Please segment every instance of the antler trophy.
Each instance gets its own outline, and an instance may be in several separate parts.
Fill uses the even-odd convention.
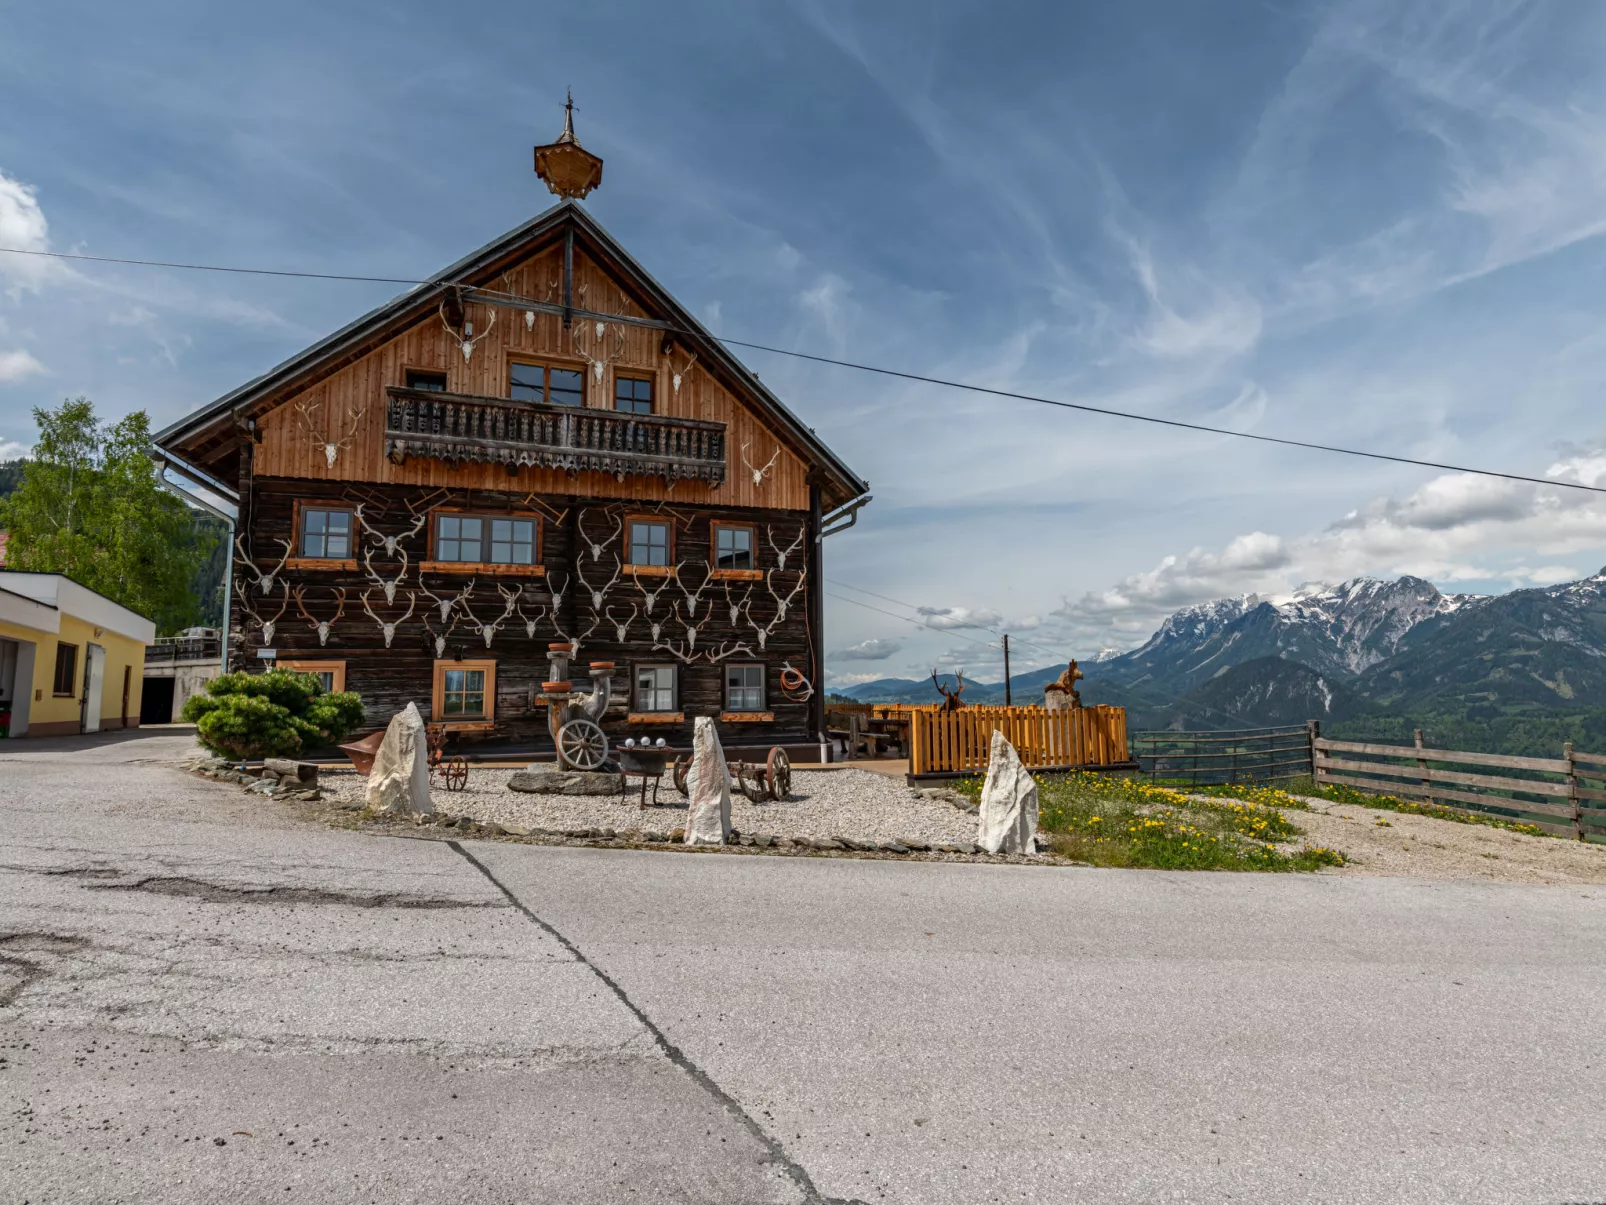
[[[559,762],[564,768],[580,771],[596,771],[602,768],[609,755],[608,740],[598,723],[611,702],[611,675],[615,667],[613,662],[590,662],[588,668],[593,687],[589,694],[577,693],[568,679],[569,663],[573,648],[570,642],[549,643],[550,680],[543,683],[542,699],[549,705],[549,729],[555,744]]]

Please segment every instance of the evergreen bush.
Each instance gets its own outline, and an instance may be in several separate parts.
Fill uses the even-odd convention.
[[[263,673],[230,672],[207,684],[206,693],[192,696],[184,705],[181,718],[197,724],[199,743],[217,755],[237,759],[296,755],[306,747],[338,743],[362,721],[365,712],[360,696],[351,692],[326,692],[317,676],[286,670],[273,670]]]

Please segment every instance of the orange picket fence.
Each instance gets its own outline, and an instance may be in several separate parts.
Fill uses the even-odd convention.
[[[1125,708],[1101,705],[1053,712],[1040,707],[969,707],[953,712],[922,708],[910,710],[910,776],[986,770],[989,761],[992,732],[1001,729],[1028,768],[1053,771],[1129,764]]]

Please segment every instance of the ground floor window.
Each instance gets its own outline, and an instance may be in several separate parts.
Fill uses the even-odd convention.
[[[736,713],[752,713],[765,711],[764,666],[755,664],[727,664],[725,671],[726,711]]]
[[[345,661],[307,660],[279,660],[275,663],[280,668],[302,673],[308,673],[318,677],[325,691],[330,693],[345,690],[346,666]]]
[[[655,712],[672,713],[677,711],[676,667],[672,665],[643,665],[636,668],[634,711],[638,713],[651,713]]]
[[[495,691],[495,661],[444,661],[434,662],[434,680],[432,718],[434,722],[452,724],[491,723],[494,719]]]
[[[53,686],[53,696],[58,697],[72,697],[76,695],[76,662],[77,646],[72,644],[58,643],[56,647],[56,655]]]

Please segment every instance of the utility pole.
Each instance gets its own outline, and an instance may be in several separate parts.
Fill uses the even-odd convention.
[[[1007,633],[1002,636],[1005,680],[1006,706],[1012,706],[1012,693],[1010,675],[1009,644],[1009,637]]]

